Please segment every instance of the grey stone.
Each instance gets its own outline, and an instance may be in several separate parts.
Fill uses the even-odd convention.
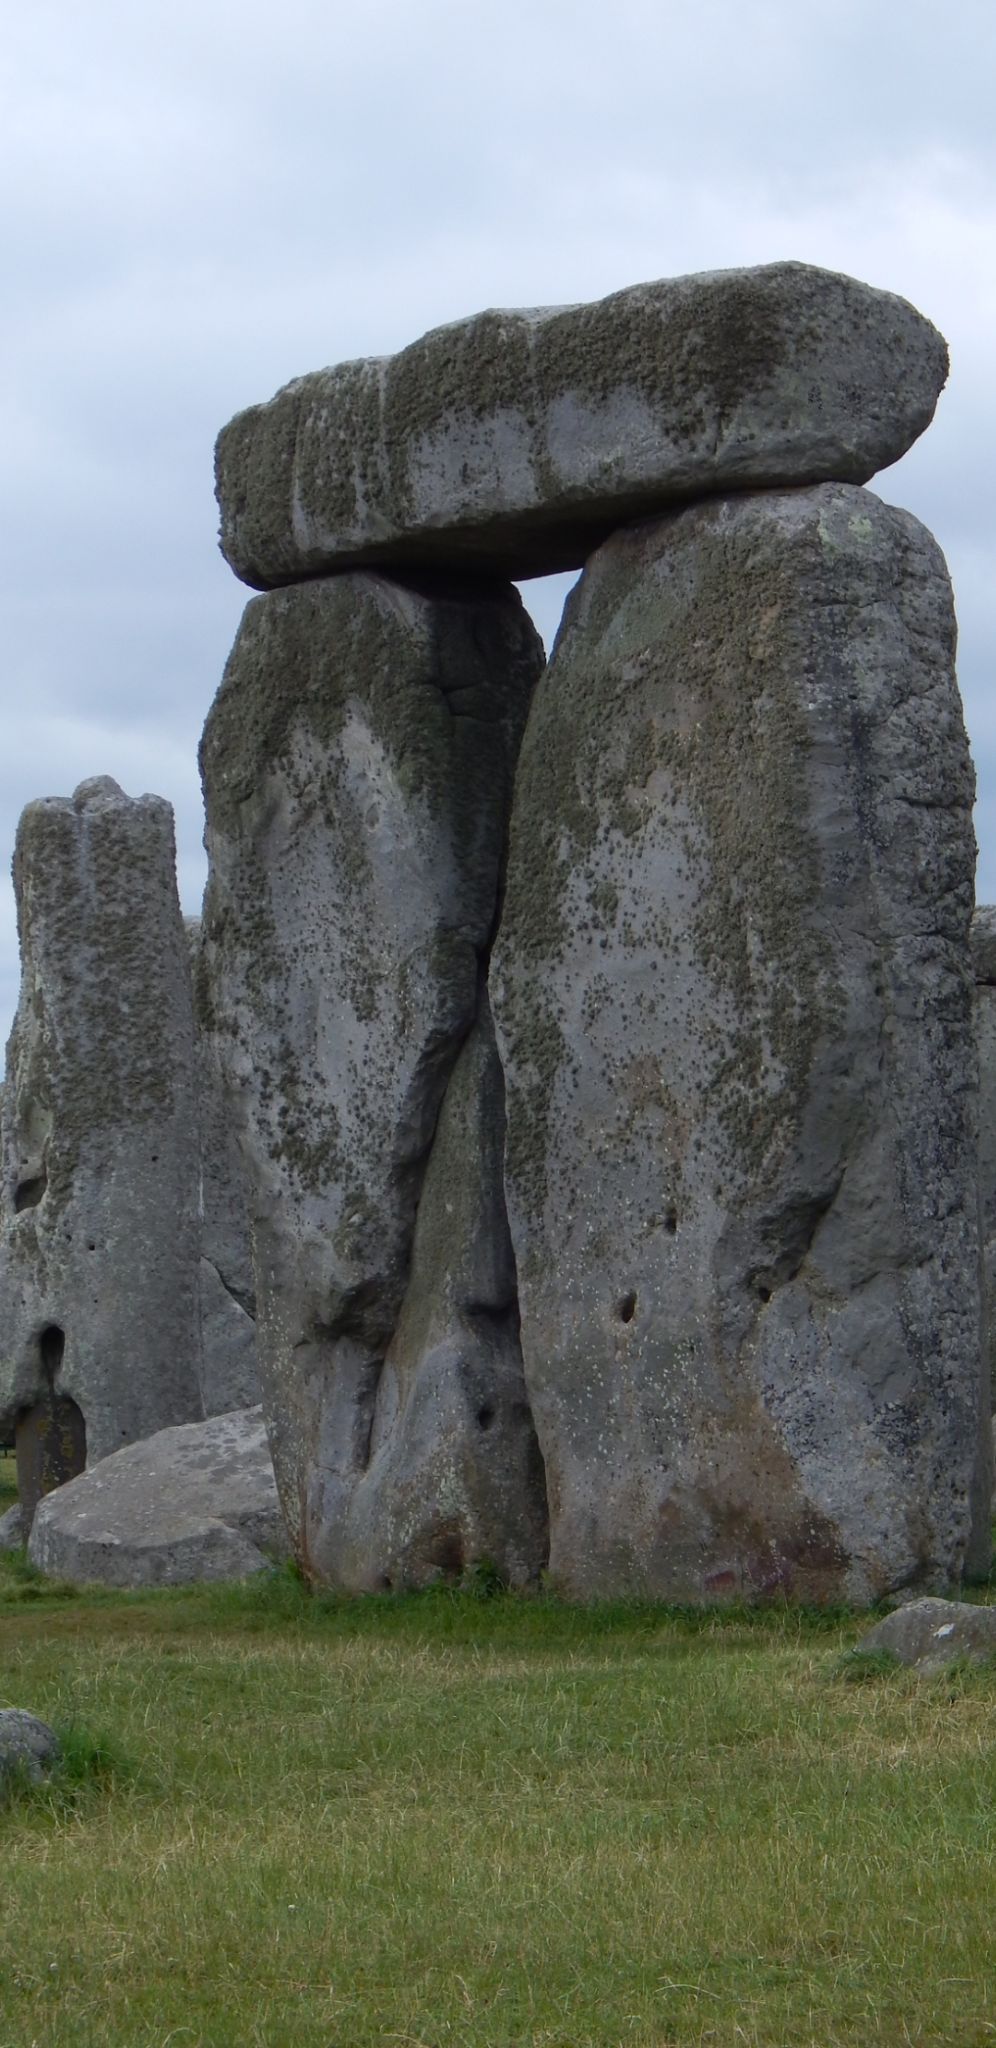
[[[632,1593],[691,1600],[773,1594],[868,1602],[905,1583],[939,1591],[982,1564],[989,1467],[983,1456],[969,925],[973,892],[972,771],[953,669],[955,633],[948,578],[937,545],[911,517],[848,485],[718,499],[615,537],[587,565],[533,704],[516,780],[505,905],[490,980],[508,1099],[506,1190],[518,1271],[526,1384],[547,1472],[553,1583],[572,1596]]]
[[[468,568],[516,578],[578,566],[609,533],[627,520],[720,490],[838,479],[860,483],[900,457],[929,423],[948,370],[945,343],[907,302],[838,274],[789,262],[642,284],[594,304],[529,311],[492,311],[434,331],[393,358],[357,361],[297,378],[268,402],[239,413],[218,438],[216,466],[222,549],[237,575],[263,589],[347,565]]]
[[[972,954],[976,980],[975,1017],[979,1070],[979,1189],[983,1271],[985,1350],[988,1363],[991,1405],[996,1410],[996,908],[979,907],[972,921]]]
[[[952,1662],[962,1658],[977,1662],[996,1656],[996,1609],[935,1598],[923,1598],[903,1604],[874,1626],[861,1638],[857,1648],[860,1653],[888,1652],[904,1665],[914,1667],[927,1674],[939,1671]]]
[[[336,1580],[352,1495],[369,1462],[378,1386],[407,1289],[415,1216],[436,1121],[457,1054],[474,1021],[495,916],[512,769],[529,697],[544,659],[539,642],[513,590],[403,586],[378,576],[353,574],[273,594],[249,604],[202,745],[210,874],[203,913],[215,1037],[250,1176],[259,1366],[278,1484],[298,1555],[309,1573]]]
[[[19,1502],[15,1502],[0,1518],[0,1553],[19,1549],[27,1541],[27,1529],[22,1509]]]
[[[487,1561],[505,1582],[522,1587],[538,1579],[547,1556],[547,1520],[543,1472],[523,1379],[514,1264],[503,1199],[504,1089],[487,1002],[456,1061],[439,1117],[416,1217],[410,1281],[377,1388],[368,1467],[354,1487],[333,1576],[355,1591],[419,1585]]]
[[[157,1432],[146,1441],[125,1447],[45,1498],[35,1513],[28,1549],[29,1560],[45,1573],[81,1583],[99,1583],[120,1587],[155,1586],[243,1578],[288,1555],[289,1546],[277,1496],[261,1408],[256,1407]]]
[[[187,919],[186,924],[191,956],[196,1042],[197,1122],[200,1146],[199,1283],[201,1342],[201,1396],[205,1416],[257,1404],[261,1396],[256,1361],[255,1296],[245,1173],[232,1110],[227,1100],[213,1029],[213,1006],[208,963],[201,941],[201,920]]]
[[[20,1709],[0,1708],[0,1792],[5,1780],[20,1770],[33,1782],[40,1782],[58,1761],[61,1753],[58,1739],[51,1727],[33,1714]]]
[[[14,863],[22,968],[20,1001],[6,1056],[0,1188],[0,1437],[17,1434],[20,1500],[29,1519],[36,1496],[80,1467],[114,1448],[200,1413],[197,1283],[197,1150],[193,1085],[193,1025],[186,945],[176,890],[172,811],[158,796],[130,799],[107,777],[82,784],[71,798],[30,803],[19,823]]]

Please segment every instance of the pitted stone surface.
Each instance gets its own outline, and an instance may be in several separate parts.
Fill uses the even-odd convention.
[[[36,1512],[29,1543],[29,1559],[44,1573],[77,1581],[125,1587],[243,1578],[287,1556],[289,1548],[260,1407],[161,1431],[143,1442],[125,1447],[45,1498]]]
[[[215,1035],[250,1172],[261,1381],[281,1499],[305,1568],[334,1578],[354,1489],[369,1464],[378,1385],[406,1292],[416,1207],[447,1079],[477,1011],[482,963],[493,929],[514,758],[543,651],[514,591],[491,586],[475,597],[462,583],[454,594],[355,573],[273,594],[249,604],[201,748],[210,864],[204,923]]]
[[[255,1299],[245,1173],[231,1108],[227,1100],[213,1032],[209,964],[202,945],[200,919],[186,919],[192,974],[196,1051],[197,1123],[200,1149],[199,1250],[202,1404],[206,1417],[257,1404],[260,1394],[256,1360]]]
[[[22,966],[20,1001],[8,1048],[3,1107],[0,1201],[0,1435],[12,1434],[19,1417],[53,1404],[58,1415],[82,1412],[90,1461],[162,1426],[200,1414],[197,1293],[197,1152],[192,1077],[193,1029],[186,945],[176,890],[172,811],[159,797],[128,798],[109,777],[82,784],[71,798],[30,803],[19,824],[14,864]]]
[[[774,1593],[862,1602],[908,1583],[941,1590],[981,1560],[988,1474],[980,1452],[980,1365],[969,924],[973,891],[972,772],[953,670],[954,625],[948,580],[937,545],[912,518],[849,486],[717,499],[613,538],[588,564],[534,703],[518,769],[504,913],[490,979],[508,1098],[507,1197],[518,1270],[526,1382],[547,1472],[553,1583],[573,1596],[631,1593],[695,1600]]]
[[[486,997],[480,1014],[457,1059],[441,1110],[416,1216],[410,1281],[377,1391],[368,1468],[355,1487],[333,1575],[357,1591],[424,1584],[436,1575],[454,1576],[485,1560],[513,1586],[536,1581],[547,1560],[547,1521],[543,1472],[523,1379],[515,1273],[503,1196],[504,1090]]]
[[[902,455],[929,423],[948,370],[944,340],[906,301],[838,274],[789,262],[642,284],[593,304],[531,311],[492,311],[434,331],[393,358],[357,361],[297,378],[269,402],[241,412],[219,436],[216,463],[222,550],[238,576],[263,589],[349,565],[463,568],[526,578],[579,565],[614,528],[665,506],[723,490],[837,479],[861,483]]]

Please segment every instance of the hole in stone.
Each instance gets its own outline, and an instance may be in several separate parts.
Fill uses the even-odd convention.
[[[626,1294],[619,1302],[618,1311],[619,1320],[626,1324],[632,1322],[636,1308],[636,1293],[631,1291]]]
[[[478,1408],[476,1418],[478,1425],[483,1432],[490,1429],[495,1419],[495,1409],[490,1403],[484,1403]]]
[[[770,1302],[772,1295],[772,1290],[767,1286],[763,1284],[759,1284],[756,1291],[759,1299],[762,1303],[766,1303]]]
[[[429,1562],[447,1578],[459,1578],[465,1569],[464,1547],[462,1534],[458,1529],[450,1527],[438,1533],[430,1548]]]
[[[15,1444],[19,1498],[25,1521],[29,1528],[40,1499],[86,1469],[86,1432],[83,1414],[72,1398],[56,1395],[53,1388],[44,1399],[18,1416],[15,1423]]]
[[[664,1225],[667,1234],[672,1235],[676,1234],[678,1223],[677,1211],[670,1207],[665,1214]]]
[[[14,1195],[14,1206],[16,1214],[39,1205],[47,1189],[47,1175],[43,1173],[37,1176],[26,1179],[17,1184]]]
[[[39,1338],[39,1348],[42,1370],[50,1384],[54,1381],[62,1365],[65,1347],[65,1334],[60,1326],[54,1324],[45,1327],[41,1332]]]

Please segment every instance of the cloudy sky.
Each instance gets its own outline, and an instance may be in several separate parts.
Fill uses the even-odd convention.
[[[176,808],[182,902],[196,912],[204,879],[196,743],[246,596],[217,553],[211,446],[223,421],[301,371],[359,354],[391,352],[429,327],[483,307],[589,299],[640,279],[793,256],[847,271],[910,297],[949,337],[953,375],[929,435],[876,486],[934,528],[951,561],[961,624],[961,677],[979,776],[980,897],[996,901],[996,715],[988,689],[996,658],[996,377],[996,6],[985,0],[681,0],[169,0],[36,0],[8,15],[0,77],[3,482],[1,571],[4,635],[0,826],[5,871],[21,806],[98,773],[167,795]],[[0,895],[0,1030],[15,1006],[17,973],[12,894]],[[524,593],[549,638],[569,578]]]

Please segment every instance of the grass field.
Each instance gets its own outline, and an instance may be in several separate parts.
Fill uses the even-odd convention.
[[[698,1618],[648,1608],[582,1611],[471,1591],[350,1603],[310,1597],[288,1572],[244,1587],[152,1594],[71,1593],[10,1562],[0,1568],[0,1702],[27,1706],[71,1731],[67,1775],[48,1791],[17,1795],[0,1814],[0,2048],[328,2048],[623,2044],[808,2045],[996,2042],[993,1955],[994,1671],[923,1682],[898,1672],[864,1674],[841,1660],[863,1623],[788,1613]]]

